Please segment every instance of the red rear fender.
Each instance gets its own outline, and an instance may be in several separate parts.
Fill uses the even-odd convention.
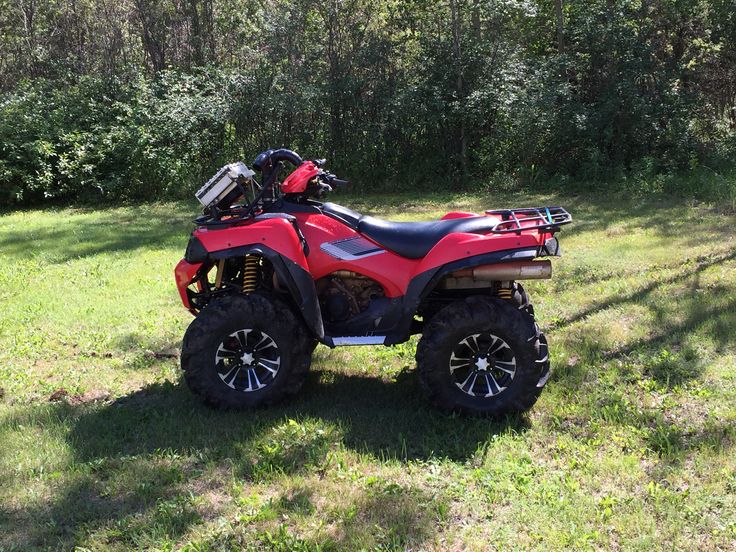
[[[476,213],[456,211],[452,211],[454,212],[449,212],[443,216],[440,220],[447,220],[459,218],[464,218],[475,217],[480,216]]]
[[[436,244],[422,261],[417,271],[418,274],[430,269],[468,257],[507,250],[530,249],[535,249],[544,243],[545,234],[529,233],[520,235],[510,234],[488,234],[454,233],[446,236]]]

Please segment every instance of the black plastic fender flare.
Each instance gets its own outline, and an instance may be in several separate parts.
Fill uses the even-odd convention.
[[[267,259],[271,264],[280,282],[284,283],[309,330],[319,341],[324,341],[325,334],[321,312],[314,282],[309,272],[293,261],[267,246],[252,244],[207,253],[209,258],[218,260],[254,254]]]
[[[430,269],[417,275],[410,280],[406,293],[402,298],[402,312],[397,327],[388,334],[385,344],[390,345],[404,342],[408,340],[411,334],[411,326],[414,316],[423,300],[429,295],[443,277],[454,271],[484,264],[491,264],[533,259],[538,256],[538,247],[503,250],[475,255],[459,259]]]

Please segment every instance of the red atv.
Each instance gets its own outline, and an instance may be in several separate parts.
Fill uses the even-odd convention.
[[[318,201],[334,187],[348,183],[323,170],[324,160],[303,161],[298,154],[282,148],[261,153],[252,164],[261,177],[241,163],[226,166],[196,193],[205,207],[175,273],[183,305],[196,316],[184,335],[181,363],[188,386],[208,404],[228,408],[246,408],[272,404],[298,391],[306,377],[315,345],[392,345],[407,341],[412,334],[422,333],[416,353],[420,382],[432,403],[443,409],[496,416],[527,410],[534,404],[550,374],[546,339],[535,322],[533,308],[518,280],[551,278],[551,261],[538,258],[560,254],[555,232],[572,218],[560,207],[486,211],[484,215],[454,211],[432,222],[394,222],[366,216],[339,205]],[[282,183],[278,177],[286,161],[297,167]]]

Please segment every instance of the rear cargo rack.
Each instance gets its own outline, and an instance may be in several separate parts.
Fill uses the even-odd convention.
[[[508,233],[525,231],[530,230],[537,230],[541,232],[556,230],[561,226],[572,222],[572,217],[563,207],[539,207],[533,208],[489,210],[485,211],[485,215],[490,215],[499,216],[502,220],[494,226],[491,232],[498,233]]]

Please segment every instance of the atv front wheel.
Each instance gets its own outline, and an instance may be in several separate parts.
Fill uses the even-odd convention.
[[[209,406],[233,409],[251,408],[275,403],[299,390],[308,371],[311,359],[311,343],[303,324],[286,304],[274,298],[253,294],[226,296],[210,302],[190,325],[185,334],[182,347],[181,364],[187,386]]]
[[[416,355],[420,380],[431,402],[443,410],[500,417],[511,413],[527,411],[535,403],[548,376],[549,369],[546,340],[530,315],[504,300],[484,297],[470,297],[448,305],[430,320],[418,345]]]

